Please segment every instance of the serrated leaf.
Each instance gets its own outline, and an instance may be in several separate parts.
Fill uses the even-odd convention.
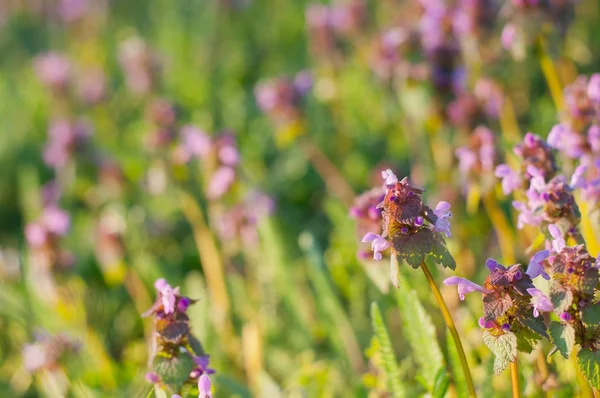
[[[376,303],[374,301],[371,305],[371,314],[373,330],[379,343],[379,351],[382,358],[383,366],[390,391],[395,398],[405,397],[406,395],[405,389],[400,378],[400,372],[396,360],[395,355],[387,329],[383,321],[381,313]]]
[[[522,352],[531,353],[533,349],[537,344],[541,337],[529,328],[521,326],[516,332],[517,340],[517,349]]]
[[[162,382],[176,392],[180,390],[182,386],[189,378],[190,372],[195,368],[196,364],[190,356],[184,353],[180,353],[177,357],[169,357],[157,355],[154,359],[152,365],[152,369],[160,378]]]
[[[396,252],[403,259],[413,268],[418,268],[425,258],[425,255],[431,252],[434,241],[434,235],[432,231],[427,228],[420,228],[417,232],[409,234],[396,234],[392,239],[392,243]]]
[[[574,346],[575,342],[575,331],[573,327],[569,324],[564,324],[554,321],[550,323],[549,328],[548,329],[553,342],[561,354],[564,358],[568,358]]]
[[[587,349],[581,349],[578,354],[579,365],[583,374],[592,386],[596,390],[600,389],[600,352]]]
[[[598,269],[592,267],[585,270],[583,275],[580,277],[575,279],[573,286],[576,290],[590,295],[594,293],[598,286],[599,280],[599,276]]]
[[[568,310],[572,306],[573,300],[573,295],[571,291],[565,288],[557,282],[555,282],[551,285],[549,294],[555,313],[559,314]]]
[[[510,296],[505,293],[504,295],[498,296],[494,294],[483,294],[483,299],[484,319],[487,321],[494,320],[502,316],[511,308],[512,304],[512,300]]]
[[[433,245],[430,255],[435,262],[439,265],[441,265],[446,268],[449,268],[454,271],[456,267],[456,263],[453,257],[448,250],[444,244],[440,239],[441,238],[436,238]]]
[[[483,340],[485,344],[495,355],[494,370],[498,376],[508,366],[509,362],[513,362],[515,360],[517,353],[517,338],[515,334],[511,332],[509,332],[496,336],[492,335],[487,329],[483,333]]]
[[[583,322],[589,325],[596,325],[600,324],[600,304],[596,303],[596,304],[589,305],[583,309],[582,318]]]
[[[409,343],[413,351],[415,359],[420,369],[420,373],[427,382],[430,390],[434,383],[436,375],[440,367],[444,367],[444,358],[438,343],[436,331],[430,316],[423,307],[415,291],[408,288],[409,285],[405,280],[396,291],[396,299],[402,322],[403,328],[403,332]]]
[[[526,317],[521,320],[521,323],[525,326],[529,328],[543,337],[549,338],[547,331],[547,327],[543,320],[542,316],[535,317],[530,312]]]

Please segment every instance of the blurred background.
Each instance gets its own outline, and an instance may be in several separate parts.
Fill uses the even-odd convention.
[[[441,199],[453,204],[452,237],[447,243],[458,264],[456,274],[481,283],[486,276],[485,259],[493,256],[505,264],[526,263],[535,232],[516,228],[516,215],[493,172],[495,166],[512,158],[512,148],[529,130],[545,138],[558,119],[563,87],[582,75],[600,71],[599,1],[595,0],[497,0],[380,0],[316,2],[261,0],[0,0],[0,397],[152,397],[146,380],[153,321],[141,317],[157,297],[153,281],[162,277],[198,302],[189,308],[191,330],[211,356],[215,397],[322,397],[461,396],[458,368],[441,319],[422,273],[403,265],[399,290],[389,284],[389,263],[372,261],[368,246],[359,240],[372,226],[377,193],[356,200],[357,194],[382,186],[381,171],[388,168],[426,190],[424,201],[433,207]],[[484,347],[477,323],[482,303],[471,296],[460,308],[455,289],[442,289],[460,329],[477,387],[482,397],[511,396],[507,373],[493,377],[493,355]],[[575,369],[560,357],[540,366],[538,350],[522,359],[522,380],[527,396],[572,396],[578,394]],[[399,384],[389,393],[389,361]],[[438,283],[451,271],[431,268]],[[484,145],[488,155],[469,160]],[[382,341],[382,326],[390,336],[391,346]],[[381,315],[372,317],[372,302],[377,303]]]

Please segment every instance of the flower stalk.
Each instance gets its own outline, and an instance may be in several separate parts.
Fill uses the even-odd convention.
[[[455,344],[459,357],[469,391],[470,397],[477,397],[468,363],[460,337],[453,319],[440,291],[425,262],[422,262],[421,267],[432,290],[432,291],[444,318],[446,324],[451,334]]]
[[[515,361],[510,363],[511,381],[513,394],[513,398],[520,398],[521,396],[520,391],[519,382],[518,363],[516,358],[515,357]]]

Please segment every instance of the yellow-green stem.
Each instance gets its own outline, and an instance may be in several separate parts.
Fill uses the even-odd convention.
[[[547,47],[544,38],[540,36],[537,41],[539,63],[548,85],[551,96],[558,111],[562,111],[563,107],[562,87],[556,69],[552,60],[547,51]]]
[[[518,367],[517,359],[516,356],[514,362],[510,362],[511,382],[512,384],[513,398],[519,398],[521,397],[519,384],[519,380]]]
[[[451,334],[455,344],[463,370],[468,388],[470,397],[477,397],[472,378],[467,360],[460,337],[455,324],[440,291],[431,274],[426,264],[422,262],[421,267],[431,288],[444,318],[446,324]]]

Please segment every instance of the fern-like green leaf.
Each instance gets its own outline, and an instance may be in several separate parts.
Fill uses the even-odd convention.
[[[458,397],[464,397],[469,396],[469,392],[468,387],[462,366],[460,360],[456,346],[448,329],[446,332],[446,345],[448,350],[448,354],[449,364],[452,374],[454,383]]]
[[[405,388],[400,378],[400,372],[396,360],[395,355],[388,332],[377,304],[374,301],[371,306],[371,313],[373,329],[379,344],[380,356],[381,354],[385,374],[390,392],[394,398],[400,398],[406,396]]]
[[[442,353],[437,340],[436,331],[432,321],[428,313],[426,312],[418,298],[416,291],[409,289],[406,281],[401,279],[396,294],[396,299],[402,321],[403,329],[403,333],[411,346],[415,359],[420,367],[420,375],[427,381],[429,388],[432,392],[436,377],[441,367],[445,367]]]

